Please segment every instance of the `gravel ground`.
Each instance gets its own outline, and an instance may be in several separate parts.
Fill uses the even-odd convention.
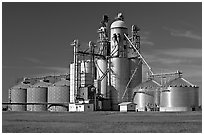
[[[5,112],[2,113],[2,132],[5,133],[66,133],[202,133],[202,112],[174,112],[170,113],[154,112],[130,112],[126,113],[116,112],[108,112],[75,112],[77,113],[65,112],[61,113],[57,112]]]

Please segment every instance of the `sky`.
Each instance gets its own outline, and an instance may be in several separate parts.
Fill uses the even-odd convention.
[[[131,25],[135,24],[140,28],[141,42],[141,53],[155,73],[168,72],[172,72],[179,70],[183,72],[183,77],[192,83],[200,87],[199,101],[201,105],[202,75],[202,2],[191,3],[193,2],[171,3],[167,2],[163,3],[156,2],[152,3],[148,2],[143,3],[139,2],[127,3],[120,3],[116,2],[112,3],[93,3],[89,2],[83,3],[79,2],[75,3],[68,2],[64,3],[25,3],[3,2],[2,5],[2,98],[3,102],[7,102],[8,96],[8,89],[15,85],[16,79],[24,76],[28,77],[52,74],[63,74],[69,72],[69,65],[73,60],[73,49],[70,43],[75,39],[79,39],[82,48],[86,48],[89,41],[97,42],[97,32],[103,15],[105,14],[109,16],[110,22],[117,16],[117,13],[122,12],[124,16],[127,27],[131,30]],[[143,74],[143,81],[145,78],[147,69],[144,65]]]

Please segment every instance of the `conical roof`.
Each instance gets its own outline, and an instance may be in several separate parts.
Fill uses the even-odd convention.
[[[161,86],[159,83],[152,79],[150,79],[146,81],[137,86],[136,88],[146,88],[159,87]]]
[[[179,77],[177,78],[176,78],[166,83],[164,86],[169,87],[192,87],[196,86],[194,85],[183,78]]]
[[[39,81],[41,82],[38,82],[31,87],[47,87],[53,84],[46,82],[45,82],[41,80]]]
[[[24,89],[28,89],[26,88],[33,86],[29,83],[19,82],[21,83],[19,83],[11,88],[12,89],[21,89],[19,88]]]
[[[61,80],[53,84],[55,86],[70,86],[70,81],[65,79],[61,79]]]

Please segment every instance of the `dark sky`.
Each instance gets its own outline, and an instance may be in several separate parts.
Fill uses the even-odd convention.
[[[152,3],[147,2],[143,3],[134,2],[136,3],[89,3],[91,2],[83,3],[29,3],[17,3],[11,2],[7,3],[3,2],[2,7],[2,72],[3,76],[2,81],[3,85],[2,89],[3,101],[6,102],[8,95],[8,89],[14,85],[17,78],[25,76],[36,76],[46,74],[68,73],[69,63],[73,61],[73,52],[72,48],[69,44],[75,39],[79,39],[80,43],[85,49],[89,41],[97,42],[97,29],[99,28],[99,24],[103,15],[107,14],[112,21],[118,12],[122,12],[124,16],[126,24],[130,30],[132,24],[135,24],[139,26],[141,30],[140,34],[142,42],[141,48],[141,52],[155,72],[170,72],[178,70],[183,71],[183,77],[192,83],[197,85],[202,89],[202,2],[190,3],[167,3],[169,2],[161,3],[156,2]],[[144,72],[143,76],[145,77],[146,68],[144,66]],[[201,93],[200,95],[200,103],[201,101]]]

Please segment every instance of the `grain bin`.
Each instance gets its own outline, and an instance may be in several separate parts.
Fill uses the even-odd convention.
[[[98,87],[99,93],[103,95],[104,98],[109,98],[110,96],[110,94],[107,88],[107,84],[108,78],[107,79],[108,74],[106,74],[107,70],[107,64],[108,66],[107,61],[108,60],[103,59],[99,59],[96,61],[97,75],[97,79],[100,86]]]
[[[155,97],[154,99],[155,91],[160,88],[161,85],[155,81],[151,79],[150,79],[146,81],[141,84],[134,89],[133,102],[133,103],[137,104],[136,109],[139,111],[146,111],[150,110],[150,108],[154,107],[155,103]]]
[[[32,85],[29,83],[22,82],[13,87],[9,90],[9,97],[10,95],[9,99],[10,101],[8,102],[13,103],[26,103],[27,101],[27,88],[28,88]],[[26,105],[11,105],[10,107],[11,111],[26,111]]]
[[[197,87],[194,85],[185,80],[184,78],[179,77],[177,78],[176,78],[167,83],[162,89],[160,103],[160,111],[188,111],[195,110],[198,106],[198,87]]]
[[[70,89],[69,84],[70,86],[70,81],[69,81],[65,79],[61,79],[63,80],[59,81],[48,87],[48,103],[52,103],[53,104],[49,104],[48,109],[50,111],[58,111],[56,112],[68,111],[68,107],[70,92],[69,94]]]
[[[47,102],[47,90],[49,85],[51,85],[51,83],[47,83],[42,80],[39,80],[41,81],[35,84],[31,87],[27,89],[27,103],[44,103],[46,104]],[[27,111],[46,111],[47,109],[47,105],[31,105],[27,105]]]
[[[111,95],[112,109],[115,110],[119,110],[119,108],[118,104],[124,101],[127,101],[128,99],[128,95],[127,93],[123,99],[122,98],[122,97],[125,91],[126,86],[129,80],[129,59],[120,57],[122,58],[114,57],[116,58],[111,58],[111,71],[112,69],[111,76],[111,93],[110,91]]]

